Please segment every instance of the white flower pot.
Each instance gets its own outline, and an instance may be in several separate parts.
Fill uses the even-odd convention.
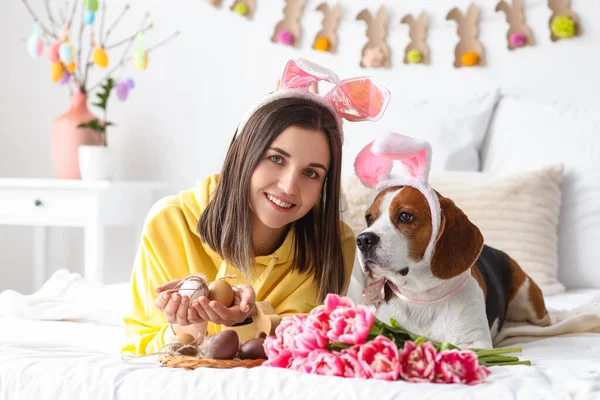
[[[114,157],[114,153],[112,149],[106,146],[84,145],[80,145],[78,151],[80,172],[82,180],[92,181],[95,180],[111,180],[113,177],[115,161]]]

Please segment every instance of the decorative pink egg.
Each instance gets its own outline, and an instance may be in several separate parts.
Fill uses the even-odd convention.
[[[513,33],[510,37],[510,43],[513,48],[517,48],[522,47],[526,44],[527,40],[527,39],[526,35],[516,32],[518,33]]]
[[[276,38],[277,42],[286,45],[292,45],[294,42],[294,36],[290,31],[286,30],[283,30],[279,31]]]
[[[59,56],[59,51],[61,43],[62,42],[58,41],[49,46],[48,51],[48,58],[51,63],[56,63],[60,61]]]

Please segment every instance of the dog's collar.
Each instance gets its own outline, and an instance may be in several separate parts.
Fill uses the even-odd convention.
[[[434,304],[448,299],[452,297],[462,290],[468,282],[471,275],[471,267],[469,269],[457,276],[448,280],[445,280],[439,284],[427,290],[420,292],[411,293],[409,298],[406,294],[401,293],[395,284],[386,278],[381,278],[370,283],[362,292],[363,301],[368,305],[375,305],[377,308],[385,299],[385,290],[386,284],[394,294],[394,295],[405,301],[415,304]],[[446,283],[450,284],[449,289],[440,293],[438,289],[441,285]]]

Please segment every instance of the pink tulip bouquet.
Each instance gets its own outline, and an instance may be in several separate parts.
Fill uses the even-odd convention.
[[[520,348],[512,348],[488,350],[477,349],[461,350],[449,343],[434,341],[408,331],[392,319],[389,325],[375,318],[374,313],[366,307],[357,307],[350,298],[329,294],[323,305],[315,306],[308,315],[296,315],[284,318],[272,336],[265,338],[264,347],[268,360],[262,365],[289,369],[313,374],[371,379],[396,380],[401,379],[412,382],[477,384],[483,382],[491,373],[487,367],[501,365],[530,365],[530,361],[522,361],[504,354],[521,352]]]

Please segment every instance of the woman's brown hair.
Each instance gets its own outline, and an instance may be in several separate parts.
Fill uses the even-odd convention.
[[[198,229],[200,237],[227,262],[235,266],[248,278],[254,259],[248,189],[252,173],[268,148],[278,135],[291,126],[322,131],[327,136],[330,152],[330,167],[325,178],[319,202],[310,212],[292,224],[294,232],[294,258],[291,269],[301,273],[313,273],[317,286],[317,301],[322,302],[328,293],[341,293],[346,277],[340,237],[341,233],[340,202],[342,141],[336,118],[329,109],[313,101],[301,98],[292,97],[278,99],[263,106],[252,115],[241,132],[236,132],[227,153],[215,193],[199,220]]]

